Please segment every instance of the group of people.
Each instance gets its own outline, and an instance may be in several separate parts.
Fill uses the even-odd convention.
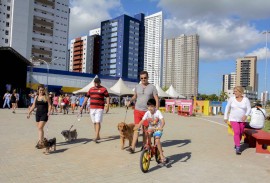
[[[161,158],[161,163],[165,163],[166,159],[163,152],[160,140],[165,123],[164,118],[162,114],[159,110],[159,106],[158,93],[156,87],[148,82],[148,74],[146,71],[142,71],[140,74],[141,83],[135,87],[135,91],[133,97],[128,99],[126,102],[126,106],[131,106],[129,105],[135,102],[134,117],[134,121],[135,125],[134,130],[135,132],[133,137],[132,146],[126,150],[130,152],[130,153],[134,153],[139,134],[139,130],[138,129],[142,128],[143,132],[143,142],[145,145],[146,141],[145,130],[147,129],[150,135],[155,137],[155,142],[157,145]],[[93,124],[95,133],[94,142],[99,143],[100,137],[101,124],[103,120],[103,114],[109,112],[110,99],[109,94],[106,88],[101,85],[101,81],[99,78],[95,78],[93,87],[89,89],[83,100],[84,101],[80,100],[81,103],[79,112],[82,113],[90,98],[90,117]],[[40,144],[44,138],[44,127],[50,116],[54,105],[55,108],[54,99],[48,94],[44,85],[39,85],[37,92],[33,99],[32,104],[27,115],[27,118],[30,118],[32,112],[36,109],[36,122],[38,130],[38,142],[36,146],[38,148]]]
[[[254,107],[252,109],[249,99],[243,95],[244,93],[244,88],[240,86],[236,86],[233,91],[234,92],[234,96],[229,98],[228,102],[225,109],[224,117],[224,121],[231,124],[234,134],[234,141],[236,154],[240,155],[241,154],[241,150],[240,143],[244,132],[244,128],[263,129],[266,116],[266,112],[264,108],[263,110],[261,103],[256,103]],[[250,121],[251,122],[247,123],[248,120],[247,120],[250,115]]]
[[[9,109],[12,108],[12,113],[15,113],[15,111],[18,106],[19,99],[19,95],[16,90],[17,89],[14,89],[11,94],[8,90],[4,95],[3,98],[4,102],[3,105],[3,109],[7,106]],[[11,108],[10,106],[11,103]]]

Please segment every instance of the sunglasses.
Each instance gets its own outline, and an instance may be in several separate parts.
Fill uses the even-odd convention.
[[[142,79],[146,80],[147,78],[148,77],[143,77],[139,79],[144,80]]]

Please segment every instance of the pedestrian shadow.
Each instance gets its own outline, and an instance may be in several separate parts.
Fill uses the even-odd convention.
[[[250,148],[248,143],[242,143],[241,146],[241,150],[244,151],[247,149],[252,148],[251,146]]]
[[[92,139],[83,138],[79,138],[74,140],[67,142],[69,141],[58,142],[57,145],[65,145],[76,144],[81,143],[82,144],[86,144],[92,141]]]
[[[168,156],[167,157],[171,163],[168,164],[168,165],[162,167],[170,168],[172,167],[172,165],[178,162],[187,162],[191,157],[191,152],[187,152],[185,153],[178,154],[174,155]],[[157,165],[155,166],[151,168],[150,168],[148,172],[150,172],[156,170],[160,168],[162,168],[161,166]]]
[[[162,142],[162,147],[167,147],[176,145],[181,144],[177,147],[181,147],[186,145],[192,142],[191,141],[190,139],[186,139],[184,140],[167,140]]]
[[[120,139],[120,135],[113,135],[115,136],[110,136],[101,138],[99,141],[100,142],[112,141],[113,140]]]

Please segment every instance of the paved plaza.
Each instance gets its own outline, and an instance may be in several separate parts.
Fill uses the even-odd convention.
[[[44,183],[96,183],[100,182],[109,183],[123,182],[138,183],[151,183],[170,182],[193,183],[209,183],[213,182],[224,183],[269,183],[270,179],[270,154],[256,154],[254,148],[246,148],[240,156],[235,154],[233,146],[233,137],[227,133],[227,129],[222,120],[222,116],[217,116],[205,117],[201,116],[193,117],[184,117],[169,113],[164,113],[166,123],[162,140],[165,156],[169,157],[174,162],[168,167],[158,167],[155,160],[151,161],[150,168],[148,173],[142,173],[139,166],[140,152],[138,147],[133,155],[128,152],[120,149],[120,144],[119,133],[117,129],[117,124],[125,119],[126,113],[126,123],[133,122],[133,110],[126,111],[124,108],[114,108],[110,110],[108,114],[104,114],[104,118],[101,131],[101,141],[98,145],[92,141],[94,134],[93,126],[88,114],[84,114],[79,122],[75,114],[62,115],[64,114],[52,115],[45,129],[45,136],[49,138],[57,137],[57,151],[48,155],[43,154],[44,149],[39,150],[34,148],[37,141],[37,130],[35,124],[35,117],[33,114],[30,119],[26,118],[27,109],[19,108],[14,115],[10,109],[0,109],[0,143],[1,147],[0,156],[0,183]],[[72,143],[65,143],[60,131],[69,129],[72,124],[78,130],[78,139]]]

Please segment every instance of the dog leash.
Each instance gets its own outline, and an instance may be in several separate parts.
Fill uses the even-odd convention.
[[[126,106],[126,111],[124,121],[125,122],[127,114],[127,112],[128,108]]]

